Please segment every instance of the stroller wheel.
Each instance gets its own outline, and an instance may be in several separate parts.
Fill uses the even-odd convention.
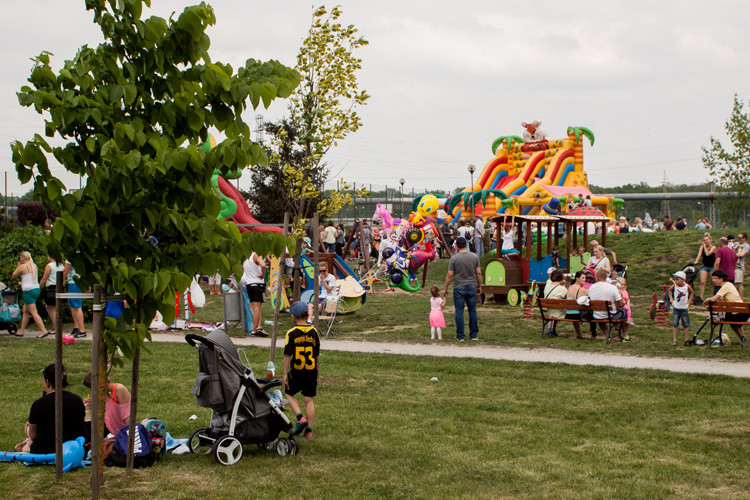
[[[233,465],[241,460],[243,453],[243,447],[241,442],[234,436],[225,436],[215,441],[213,448],[215,458],[221,465]]]
[[[286,456],[290,454],[291,445],[289,439],[285,438],[279,438],[276,444],[276,449],[277,453],[281,456]]]
[[[189,438],[188,445],[191,453],[202,455],[206,455],[211,453],[213,444],[216,441],[203,435],[201,435],[209,429],[207,428],[200,428],[193,432]]]
[[[275,439],[275,440],[268,442],[262,444],[261,446],[267,451],[274,451],[276,448],[277,443],[278,439]]]
[[[299,442],[297,438],[295,437],[290,437],[289,439],[290,445],[289,455],[296,455],[299,449]]]
[[[12,335],[15,335],[17,331],[17,325],[14,323],[9,323],[7,329],[8,333]]]
[[[685,345],[686,347],[690,347],[695,343],[691,340],[687,340],[685,341]]]

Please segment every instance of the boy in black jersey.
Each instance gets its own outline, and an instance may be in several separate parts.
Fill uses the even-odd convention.
[[[292,316],[295,326],[286,333],[286,342],[284,352],[282,381],[285,386],[285,392],[289,397],[289,405],[298,418],[294,434],[304,433],[304,437],[312,440],[313,434],[312,428],[315,414],[314,398],[316,394],[318,378],[318,362],[320,347],[320,341],[319,334],[315,327],[306,324],[308,309],[305,303],[298,301],[293,304],[288,311]],[[307,419],[303,415],[295,395],[301,391],[304,400]]]

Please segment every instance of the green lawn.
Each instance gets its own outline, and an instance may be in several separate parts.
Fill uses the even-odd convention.
[[[144,496],[163,498],[365,498],[632,497],[746,498],[750,485],[747,410],[750,405],[750,388],[744,379],[608,368],[324,352],[321,359],[322,374],[314,441],[303,441],[300,456],[284,458],[248,447],[243,461],[232,467],[220,467],[210,457],[170,456],[161,464],[127,478],[122,470],[107,469],[105,497]],[[522,309],[488,303],[480,308],[480,345],[558,348],[562,349],[747,361],[749,354],[734,344],[726,348],[671,347],[671,328],[659,327],[647,318],[651,295],[674,272],[693,260],[700,234],[696,231],[616,236],[607,243],[628,264],[637,327],[630,330],[635,342],[605,346],[601,340],[576,341],[569,326],[563,328],[569,337],[539,341],[539,312],[530,320],[522,318]],[[143,358],[139,416],[162,417],[175,437],[186,437],[208,419],[208,411],[195,405],[189,391],[197,371],[197,353],[186,344],[153,344]],[[5,423],[0,429],[0,449],[10,450],[20,439],[29,407],[41,390],[40,369],[54,359],[53,343],[5,338],[0,338],[0,415]],[[382,293],[382,288],[356,313],[340,317],[335,338],[429,344],[428,293]],[[62,485],[55,485],[53,467],[28,468],[18,464],[0,464],[0,498],[87,497],[88,471],[66,473]],[[90,343],[78,342],[63,349],[74,391],[83,394],[82,378],[90,364]],[[196,320],[221,321],[221,298],[209,295]],[[430,264],[427,284],[443,284],[448,261]],[[255,370],[263,370],[268,354],[266,349],[246,349]],[[444,342],[455,342],[450,297]],[[115,369],[114,379],[130,384],[126,369]],[[693,331],[703,322],[699,307],[692,313]],[[263,321],[273,319],[270,303],[265,304]],[[290,325],[284,314],[279,325],[281,335]],[[231,336],[245,336],[239,328],[231,328]],[[187,421],[194,412],[200,417],[196,423]]]
[[[657,497],[746,498],[750,485],[747,409],[750,404],[750,387],[745,380],[714,376],[685,375],[662,372],[589,367],[325,352],[321,358],[322,380],[317,401],[318,410],[314,441],[303,441],[298,457],[282,457],[248,446],[240,464],[223,468],[209,456],[168,456],[152,469],[136,471],[130,479],[119,469],[106,469],[104,498],[198,498],[483,498],[516,497],[653,498]],[[185,437],[208,419],[208,411],[197,406],[189,393],[197,370],[197,353],[186,344],[157,344],[143,357],[139,415],[160,417],[174,436]],[[53,343],[0,339],[0,414],[4,423],[0,430],[0,449],[9,449],[20,440],[28,408],[41,390],[40,369],[53,358]],[[85,469],[66,473],[60,486],[55,484],[54,468],[0,463],[0,498],[86,498],[89,473]],[[90,344],[79,342],[63,350],[73,391],[84,394],[81,380],[89,365]],[[268,351],[251,347],[246,351],[256,371],[262,370]],[[121,368],[112,377],[129,385],[129,378]],[[187,421],[193,412],[199,416],[198,422]]]
[[[733,345],[721,348],[686,347],[682,344],[683,332],[678,333],[679,347],[672,347],[671,313],[667,327],[660,326],[649,319],[649,310],[654,293],[663,293],[660,284],[669,284],[669,275],[694,261],[702,231],[674,231],[608,236],[608,247],[616,251],[620,261],[627,263],[629,288],[633,305],[633,315],[636,325],[629,330],[634,342],[605,345],[600,334],[598,340],[576,340],[571,324],[562,325],[559,329],[563,335],[561,338],[540,340],[541,321],[538,309],[534,310],[533,319],[524,319],[521,308],[494,304],[491,300],[479,307],[480,337],[482,345],[521,347],[535,348],[541,347],[600,352],[614,352],[639,355],[720,359],[743,361],[750,359],[750,350],[740,350],[737,337],[727,329]],[[429,288],[434,284],[443,289],[448,260],[439,260],[429,264],[426,287],[413,294],[400,291],[385,293],[383,284],[376,284],[376,293],[368,298],[363,307],[355,313],[341,316],[334,328],[335,338],[417,343],[429,343]],[[220,321],[222,316],[221,297],[208,295],[206,308],[198,311],[197,318],[209,321]],[[449,293],[445,313],[447,327],[444,332],[444,342],[455,341],[455,328],[452,297]],[[693,306],[691,314],[691,336],[708,318],[704,306]],[[274,319],[270,302],[264,305],[263,321]],[[291,325],[287,315],[282,315],[279,331],[283,333]],[[738,229],[714,231],[714,239],[730,232],[737,234]],[[244,336],[242,329],[230,329],[230,335]],[[701,338],[708,337],[708,325],[701,333]],[[265,325],[266,330],[270,332],[271,326]]]

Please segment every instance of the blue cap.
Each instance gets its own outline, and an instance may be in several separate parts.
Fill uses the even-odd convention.
[[[304,317],[308,315],[308,309],[307,304],[301,301],[297,301],[291,305],[287,312],[296,317]]]

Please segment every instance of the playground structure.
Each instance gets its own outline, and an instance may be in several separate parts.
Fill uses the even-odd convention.
[[[241,232],[255,231],[256,232],[271,232],[282,233],[282,229],[275,226],[265,226],[252,216],[249,206],[237,188],[233,187],[230,182],[222,177],[220,169],[214,169],[211,181],[215,192],[220,199],[221,206],[219,218],[224,218],[235,223]],[[205,151],[209,151],[216,146],[216,141],[212,134],[208,134],[208,138],[201,148]],[[228,178],[232,179],[237,179],[243,174],[240,170],[234,175]]]
[[[492,144],[493,158],[487,162],[474,185],[446,200],[444,207],[449,219],[456,220],[476,216],[487,218],[500,214],[515,215],[550,215],[565,214],[572,205],[591,199],[592,206],[610,218],[615,218],[615,211],[623,202],[610,196],[597,196],[589,191],[587,175],[583,168],[583,140],[586,136],[593,147],[595,135],[586,127],[567,127],[567,139],[547,140],[545,133],[538,128],[539,121],[531,124],[522,124],[526,129],[523,138],[514,135],[498,137]]]
[[[551,255],[553,246],[559,248],[561,239],[565,239],[564,251],[560,253],[558,267],[568,273],[574,272],[584,267],[579,260],[571,259],[571,250],[578,247],[579,228],[581,232],[582,245],[588,248],[589,234],[589,222],[595,226],[601,223],[601,244],[606,245],[606,225],[610,219],[596,209],[587,208],[580,211],[571,211],[570,215],[525,215],[516,216],[514,220],[516,237],[515,252],[497,256],[485,265],[483,276],[484,282],[481,287],[482,295],[492,294],[496,303],[506,302],[510,305],[520,305],[535,287],[536,283],[545,283],[548,277],[546,272],[553,264]],[[491,219],[497,223],[496,244],[498,249],[502,248],[502,228],[505,222],[510,222],[509,216],[496,216]],[[546,245],[546,255],[542,250]]]

